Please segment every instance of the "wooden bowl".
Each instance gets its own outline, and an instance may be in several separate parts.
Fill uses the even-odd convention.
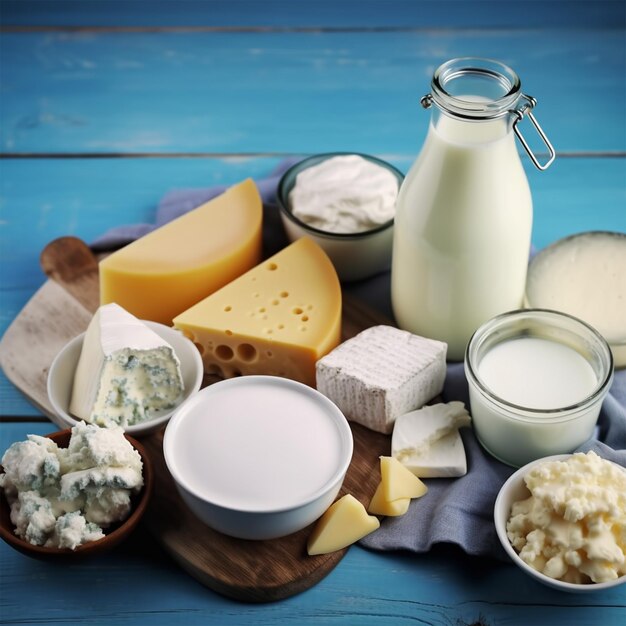
[[[98,555],[112,549],[128,537],[137,525],[146,510],[152,492],[154,479],[152,467],[148,456],[143,446],[136,440],[125,434],[126,438],[139,453],[143,463],[143,476],[144,484],[140,492],[131,498],[132,508],[128,518],[105,529],[105,537],[99,540],[86,543],[73,550],[68,548],[55,548],[34,545],[25,540],[18,537],[14,532],[15,528],[10,518],[10,508],[3,489],[0,489],[0,536],[6,543],[26,556],[40,559],[57,561],[72,560]],[[64,448],[68,446],[71,434],[71,428],[45,435],[56,442],[59,447]]]

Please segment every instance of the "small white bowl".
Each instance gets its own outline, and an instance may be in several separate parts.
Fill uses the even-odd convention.
[[[165,461],[182,498],[196,516],[210,527],[224,534],[244,539],[275,539],[303,529],[323,514],[337,496],[352,457],[353,447],[352,433],[343,414],[330,400],[312,388],[292,380],[269,376],[246,376],[221,381],[203,389],[176,412],[166,429],[163,446]]]
[[[145,436],[163,427],[177,409],[199,390],[203,379],[203,365],[201,357],[195,345],[179,331],[159,323],[148,321],[143,322],[172,346],[179,359],[184,386],[184,394],[178,406],[170,410],[159,412],[153,417],[142,422],[125,428],[126,433],[135,437]],[[70,414],[69,409],[74,378],[85,334],[82,333],[66,344],[52,362],[47,379],[47,391],[49,399],[55,411],[65,426],[71,428],[81,421]]]
[[[534,569],[523,560],[512,546],[507,536],[506,527],[513,504],[518,501],[528,498],[530,494],[523,479],[532,468],[541,463],[567,459],[572,454],[561,454],[535,460],[517,470],[502,486],[497,497],[494,508],[494,521],[498,537],[504,549],[514,563],[524,572],[545,585],[561,591],[577,593],[590,593],[608,589],[626,583],[626,576],[622,576],[616,580],[599,583],[578,584],[561,581],[550,577]]]
[[[391,264],[394,219],[367,231],[353,233],[339,233],[324,231],[303,222],[292,213],[289,195],[295,184],[297,175],[302,171],[333,157],[354,154],[390,171],[397,179],[399,189],[404,178],[403,174],[389,163],[369,155],[354,153],[325,153],[309,157],[295,164],[283,174],[278,186],[277,197],[282,222],[289,240],[294,241],[304,236],[311,238],[326,252],[333,264],[341,281],[350,281],[364,279],[388,270]]]

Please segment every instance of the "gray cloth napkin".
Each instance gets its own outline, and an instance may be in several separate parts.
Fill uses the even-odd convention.
[[[361,540],[361,545],[378,550],[406,550],[426,553],[434,543],[454,543],[469,554],[493,557],[508,560],[496,534],[493,518],[494,504],[500,487],[515,470],[493,458],[481,448],[471,428],[462,428],[461,433],[467,455],[468,473],[461,478],[441,478],[423,479],[430,491],[424,496],[412,502],[407,513],[402,517],[385,518],[377,531]],[[594,450],[599,455],[626,467],[626,369],[615,373],[614,382],[603,404],[596,431],[598,438],[591,439],[580,447],[580,451]],[[444,401],[461,400],[469,410],[468,388],[462,363],[449,364],[443,394]]]
[[[470,554],[506,558],[496,535],[492,516],[495,499],[501,486],[514,470],[491,457],[482,449],[470,428],[465,428],[461,431],[468,462],[468,473],[463,477],[452,479],[438,478],[425,480],[430,490],[425,496],[411,503],[409,510],[403,517],[384,519],[378,531],[361,540],[361,546],[379,550],[407,550],[425,553],[435,543],[454,543]],[[167,194],[158,205],[155,224],[140,224],[121,226],[110,230],[92,243],[92,248],[99,250],[113,249],[130,242],[222,193],[227,187],[222,186],[205,189],[189,189],[175,190]],[[598,423],[597,438],[585,443],[580,449],[586,451],[592,449],[602,456],[626,466],[626,369],[616,373],[614,383],[604,403]],[[286,245],[287,241],[275,202],[277,184],[283,172],[300,159],[294,158],[281,162],[267,178],[255,180],[264,204],[263,243],[264,256],[270,256]],[[444,401],[461,400],[469,410],[468,388],[462,364],[449,364],[443,393]],[[367,297],[372,303],[389,291],[389,273],[356,284],[355,292],[376,291],[375,299]]]

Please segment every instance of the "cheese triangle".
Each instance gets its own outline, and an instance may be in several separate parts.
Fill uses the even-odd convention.
[[[375,517],[368,515],[363,505],[352,495],[346,494],[329,508],[318,521],[308,541],[307,550],[309,555],[314,555],[330,553],[347,547],[378,528],[380,524],[379,520]]]
[[[262,202],[254,182],[248,179],[228,189],[225,193],[138,239],[102,260],[99,265],[101,304],[116,302],[138,318],[171,325],[174,317],[254,266],[261,260]]]
[[[254,374],[282,376],[315,386],[315,363],[322,356],[339,344],[341,329],[341,288],[335,269],[323,250],[309,238],[301,238],[221,289],[174,318],[174,325],[196,344],[202,355],[205,371],[225,377]]]
[[[386,516],[400,516],[405,514],[409,507],[411,498],[401,498],[391,501],[387,501],[384,496],[383,482],[380,482],[369,505],[368,510],[370,514]]]
[[[388,502],[403,498],[417,498],[423,496],[428,490],[426,485],[396,459],[393,457],[380,456],[381,481],[384,498]]]

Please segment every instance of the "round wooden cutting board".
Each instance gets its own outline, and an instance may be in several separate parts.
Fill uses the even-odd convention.
[[[163,430],[142,440],[152,460],[155,476],[153,497],[143,523],[180,566],[205,585],[219,593],[241,601],[264,602],[282,599],[308,589],[324,577],[340,562],[347,549],[327,555],[309,556],[305,549],[311,526],[281,539],[265,541],[247,541],[226,536],[208,527],[195,517],[180,498],[165,464],[162,451]],[[48,369],[55,355],[67,341],[84,331],[99,302],[97,261],[85,243],[73,237],[63,237],[52,242],[42,251],[41,264],[50,280],[36,293],[6,332],[0,344],[0,362],[8,378],[44,413],[61,426],[47,398],[46,383]],[[354,440],[354,454],[340,494],[351,493],[367,507],[380,479],[379,456],[390,454],[390,437],[351,423]],[[368,327],[390,322],[357,302],[344,298],[342,331],[344,340]],[[210,384],[217,379],[205,377],[204,385]]]

